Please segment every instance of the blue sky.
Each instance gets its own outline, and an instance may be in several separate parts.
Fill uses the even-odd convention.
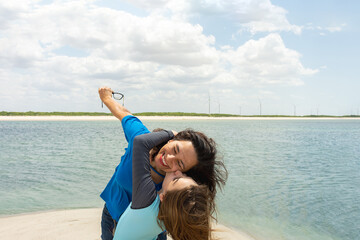
[[[20,1],[0,1],[0,111],[84,111],[99,112],[108,110],[102,109],[97,93],[98,87],[106,85],[125,94],[125,106],[132,112],[158,111],[209,112],[209,102],[211,113],[254,114],[263,114],[278,114],[297,115],[320,114],[340,115],[359,114],[360,109],[359,84],[359,17],[360,3],[356,1],[245,0],[229,1],[204,0],[104,1],[87,0],[71,1]]]

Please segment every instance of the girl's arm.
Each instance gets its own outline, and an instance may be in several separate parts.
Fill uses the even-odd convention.
[[[149,155],[149,151],[154,147],[173,138],[174,134],[170,131],[164,131],[150,133],[137,136],[134,138],[133,147],[133,185],[132,200],[131,209],[137,209],[144,208],[150,206],[155,199],[157,194],[153,180],[152,182]]]

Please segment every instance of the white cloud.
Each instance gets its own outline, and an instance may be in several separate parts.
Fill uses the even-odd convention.
[[[214,47],[216,40],[214,36],[204,34],[202,26],[190,23],[186,19],[196,12],[200,13],[224,14],[230,12],[226,17],[238,18],[243,25],[255,32],[284,30],[295,31],[285,18],[286,11],[272,5],[267,1],[243,1],[245,12],[241,12],[240,2],[219,2],[201,1],[196,4],[191,1],[157,1],[155,5],[150,5],[144,1],[137,1],[138,6],[142,6],[152,13],[145,17],[139,17],[126,12],[96,6],[90,1],[56,1],[48,5],[28,4],[19,9],[15,6],[5,7],[0,5],[2,12],[12,9],[11,15],[17,21],[8,21],[0,31],[0,78],[2,99],[10,99],[13,91],[17,89],[18,104],[12,107],[23,110],[21,101],[27,101],[28,106],[40,106],[42,102],[52,102],[55,106],[62,106],[63,110],[87,111],[90,105],[99,105],[95,90],[103,84],[134,93],[133,99],[126,98],[130,104],[164,104],[174,99],[178,99],[175,105],[181,108],[183,103],[194,104],[206,104],[208,91],[216,91],[225,93],[229,99],[237,94],[236,90],[243,86],[290,85],[302,84],[302,77],[316,73],[318,71],[306,68],[301,64],[299,52],[286,48],[279,34],[272,34],[257,40],[251,40],[240,46],[224,46],[218,49]],[[262,29],[254,24],[262,21],[277,25],[277,29],[269,27]],[[62,51],[66,48],[82,52],[83,56],[70,55]],[[171,11],[171,15],[164,14],[160,8],[165,5]],[[76,109],[71,108],[76,101]],[[44,109],[52,108],[49,104]]]
[[[326,30],[332,33],[337,32],[343,31],[343,28],[346,27],[346,24],[342,24],[338,26],[333,26],[325,28]]]
[[[28,11],[31,7],[34,3],[35,4],[41,0],[28,1],[26,0],[18,0],[16,1],[1,1],[0,4],[0,30],[2,29],[6,29],[10,23],[22,17],[22,15]]]
[[[240,21],[242,26],[253,34],[260,32],[267,32],[290,31],[296,34],[300,34],[302,30],[302,26],[293,25],[289,23],[286,17],[287,11],[280,7],[274,5],[268,0],[260,0],[256,1],[246,0],[241,1],[236,1],[236,4],[228,6],[230,9],[234,9],[236,15]]]
[[[227,79],[235,84],[248,84],[250,83],[255,85],[274,84],[300,85],[304,83],[301,80],[302,76],[314,74],[318,71],[316,70],[304,68],[300,61],[301,55],[296,51],[286,48],[279,34],[271,34],[258,40],[250,40],[235,50],[230,50],[224,53],[223,54],[227,66],[230,66],[230,71],[226,74],[228,75]],[[222,81],[220,77],[217,81]]]
[[[149,11],[153,11],[159,9],[163,9],[167,7],[172,1],[170,0],[154,0],[150,1],[142,0],[127,0],[129,3],[141,8],[145,9]],[[180,2],[182,1],[177,1]]]
[[[137,61],[150,61],[165,64],[188,66],[193,66],[205,64],[210,64],[217,60],[216,51],[214,47],[212,47],[215,41],[213,36],[206,37],[202,32],[203,30],[201,26],[197,25],[192,25],[188,23],[180,21],[170,21],[162,17],[152,16],[145,19],[141,19],[135,27],[136,31],[133,32],[126,37],[132,42],[130,59]]]
[[[289,23],[286,17],[287,11],[280,7],[272,4],[270,0],[222,0],[200,0],[196,1],[190,0],[160,0],[156,1],[138,0],[132,0],[128,2],[146,10],[150,12],[154,12],[165,15],[171,13],[173,18],[180,19],[190,19],[194,17],[203,17],[216,15],[217,18],[224,18],[236,23],[241,30],[249,31],[253,34],[260,32],[267,32],[290,31],[296,34],[300,34],[302,30],[301,26],[294,25]]]
[[[308,23],[304,29],[306,30],[310,30],[319,31],[319,34],[323,36],[327,35],[324,33],[327,32],[334,33],[343,31],[347,24],[345,23],[339,25],[329,26],[330,27],[315,26],[311,23]]]

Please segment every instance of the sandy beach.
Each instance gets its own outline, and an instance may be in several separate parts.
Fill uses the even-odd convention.
[[[64,210],[45,212],[26,214],[4,217],[0,217],[0,235],[2,240],[71,240],[75,239],[80,240],[100,240],[100,225],[102,209],[98,208],[93,208],[89,209],[84,209]],[[217,223],[215,230],[214,239],[225,240],[255,240],[244,233],[238,232]]]
[[[191,116],[137,116],[141,120],[334,120],[345,119],[360,120],[360,118],[346,117],[339,118],[337,117],[321,117],[317,118],[307,117],[213,117]],[[118,121],[118,119],[113,116],[0,116],[0,121]]]

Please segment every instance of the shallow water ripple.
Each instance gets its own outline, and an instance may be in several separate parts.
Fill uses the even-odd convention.
[[[218,195],[217,199],[220,221],[230,226],[244,230],[259,240],[355,240],[360,236],[360,147],[360,121],[354,120],[246,120],[240,121],[228,120],[186,121],[145,121],[150,130],[159,127],[178,131],[190,127],[204,132],[215,139],[218,144],[219,154],[224,160],[229,171],[229,178],[223,193]],[[115,169],[126,145],[119,121],[104,122],[0,122],[0,214],[12,214],[52,209],[91,207],[101,207],[103,203],[99,196]]]

